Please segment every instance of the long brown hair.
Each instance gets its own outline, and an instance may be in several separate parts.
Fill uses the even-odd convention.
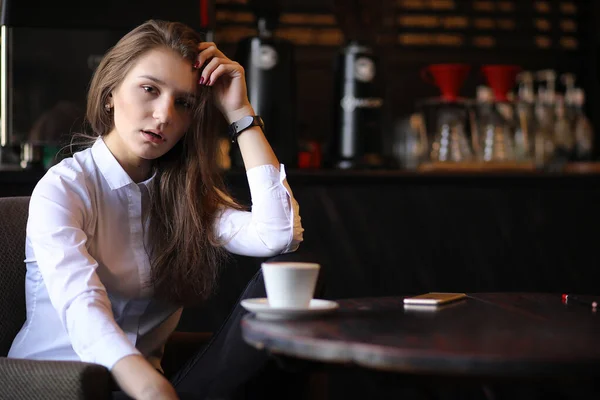
[[[209,88],[199,88],[191,125],[181,140],[167,153],[153,162],[155,177],[152,181],[149,232],[151,271],[151,282],[156,296],[177,304],[194,304],[206,298],[214,289],[219,267],[226,254],[216,235],[215,220],[222,207],[242,208],[227,196],[218,164],[218,111],[213,102]],[[89,88],[86,116],[90,126],[96,135],[105,135],[113,129],[113,115],[104,108],[112,91],[119,85],[140,56],[153,49],[163,47],[173,50],[192,63],[196,60],[201,36],[191,28],[181,23],[150,20],[139,26],[127,34],[112,48],[107,52],[95,72]]]

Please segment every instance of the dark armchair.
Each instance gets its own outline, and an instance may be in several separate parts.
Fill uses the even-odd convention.
[[[41,361],[11,359],[5,358],[12,342],[25,320],[26,315],[24,286],[25,278],[24,251],[25,241],[25,231],[28,212],[29,197],[9,197],[0,199],[0,307],[2,311],[0,321],[0,385],[3,398],[22,399],[110,399],[110,374],[107,369],[99,365],[77,362]]]
[[[57,399],[64,400],[79,399],[111,399],[112,380],[110,373],[105,367],[95,364],[79,362],[45,361],[12,359],[6,358],[12,342],[25,320],[26,315],[25,302],[25,233],[29,202],[29,197],[8,197],[0,199],[0,383],[0,398],[39,400]],[[175,370],[190,355],[210,339],[210,333],[198,332],[175,332],[167,343],[165,353],[165,369]]]

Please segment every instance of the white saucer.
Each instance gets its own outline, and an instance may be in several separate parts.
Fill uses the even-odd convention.
[[[256,298],[252,299],[246,299],[241,301],[241,305],[247,310],[256,314],[257,318],[273,320],[304,318],[327,313],[334,311],[339,307],[338,303],[333,301],[318,299],[312,299],[308,308],[276,308],[270,307],[266,298]]]

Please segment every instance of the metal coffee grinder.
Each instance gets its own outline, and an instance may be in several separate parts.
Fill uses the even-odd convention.
[[[343,169],[380,168],[384,166],[382,147],[382,122],[384,101],[382,96],[381,77],[379,61],[374,48],[376,37],[382,18],[383,0],[334,0],[334,10],[338,23],[345,37],[345,44],[338,53],[335,63],[334,126],[334,134],[329,144],[329,163],[331,167]]]
[[[261,116],[265,124],[265,134],[279,160],[289,168],[297,167],[298,146],[297,142],[296,99],[296,73],[294,65],[294,44],[287,40],[276,37],[274,33],[277,27],[281,10],[281,2],[272,0],[250,0],[248,3],[256,18],[258,35],[245,38],[238,43],[235,58],[245,69],[249,100],[257,114]],[[242,166],[242,161],[238,148],[233,147],[230,155],[233,166]]]

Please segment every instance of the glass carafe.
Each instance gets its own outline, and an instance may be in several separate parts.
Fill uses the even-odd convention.
[[[430,158],[432,162],[468,162],[473,160],[473,152],[471,147],[468,133],[469,129],[468,125],[469,121],[467,113],[467,109],[463,106],[451,105],[438,108],[433,140],[430,151]]]
[[[415,113],[407,117],[399,119],[396,123],[394,129],[394,140],[392,146],[392,153],[397,162],[402,168],[411,169],[416,169],[422,163],[428,161],[429,157],[428,148],[428,141],[422,113]]]
[[[515,130],[515,116],[513,104],[506,102],[485,102],[477,105],[477,113],[479,144],[479,157],[481,161],[488,162],[505,162],[516,161],[514,138]]]

